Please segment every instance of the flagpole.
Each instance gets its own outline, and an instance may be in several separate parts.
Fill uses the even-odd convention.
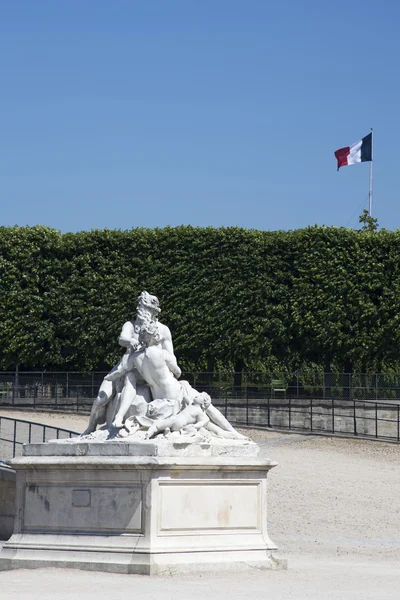
[[[372,142],[373,135],[371,138],[371,157],[370,166],[369,187],[369,216],[372,217],[372,210],[373,190],[373,169],[372,171],[373,159],[372,147],[373,141]],[[371,132],[373,132],[373,128],[371,128]]]

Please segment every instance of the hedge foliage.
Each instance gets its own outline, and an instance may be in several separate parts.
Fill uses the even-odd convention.
[[[342,228],[310,227],[302,230],[268,232],[235,228],[203,228],[183,227],[158,229],[106,230],[63,234],[49,227],[0,227],[0,368],[39,368],[87,371],[109,367],[122,354],[117,342],[122,323],[133,316],[138,294],[145,289],[160,298],[163,321],[171,328],[178,359],[185,370],[243,369],[264,371],[295,370],[322,366],[325,370],[363,371],[400,370],[400,233],[357,231]]]

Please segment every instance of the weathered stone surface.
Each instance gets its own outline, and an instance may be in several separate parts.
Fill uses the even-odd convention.
[[[180,440],[169,440],[165,439],[145,440],[136,442],[127,440],[115,440],[99,441],[95,439],[74,438],[66,440],[54,440],[46,443],[28,444],[23,447],[24,456],[157,456],[180,457],[193,456],[205,457],[218,456],[245,457],[256,457],[259,452],[258,445],[253,442],[244,440],[215,440],[207,442],[192,443],[184,439]]]
[[[103,380],[93,407],[86,432],[77,438],[24,445],[22,457],[12,461],[17,477],[14,533],[0,554],[0,569],[56,566],[128,573],[164,574],[189,570],[217,569],[274,568],[286,566],[273,555],[276,547],[267,534],[267,473],[276,463],[258,458],[259,447],[234,429],[206,392],[198,392],[186,381],[179,381],[181,371],[176,361],[169,329],[158,321],[159,303],[155,296],[143,291],[139,298],[136,321],[124,323],[118,343],[127,349],[121,360]],[[98,431],[96,426],[105,420],[107,425]]]
[[[17,473],[17,505],[15,531],[0,555],[0,569],[57,566],[128,573],[162,574],[196,570],[263,568],[282,568],[286,563],[275,558],[276,547],[267,534],[267,473],[276,464],[271,461],[254,457],[152,456],[92,456],[88,454],[84,456],[25,456],[12,461]],[[45,445],[31,445],[43,454]],[[60,443],[57,447],[70,448],[75,446]]]
[[[0,466],[0,539],[6,540],[12,535],[14,524],[15,500],[16,476],[15,471],[9,468]]]

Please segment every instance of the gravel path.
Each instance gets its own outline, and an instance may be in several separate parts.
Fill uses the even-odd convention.
[[[78,591],[82,600],[94,598],[98,600],[132,590],[138,600],[203,598],[236,600],[248,597],[263,598],[269,595],[277,600],[321,599],[325,600],[399,598],[400,594],[400,482],[400,445],[369,441],[275,433],[256,430],[246,430],[247,434],[260,444],[261,454],[275,460],[280,464],[269,475],[269,533],[280,549],[280,553],[289,558],[289,570],[285,572],[253,572],[249,574],[187,576],[149,580],[143,577],[77,572],[69,573],[56,569],[0,573],[0,586],[7,600],[66,598]],[[17,417],[79,431],[83,430],[88,416],[21,412]],[[0,415],[16,417],[16,412],[1,411]]]
[[[75,432],[81,432],[88,418],[87,416],[76,414],[60,413],[48,413],[28,411],[9,411],[0,409],[0,417],[7,417],[20,420],[34,422],[50,426],[45,432],[41,426],[36,427],[32,426],[30,430],[32,442],[41,442],[57,438],[57,431],[51,427],[71,430]],[[13,455],[13,444],[9,441],[4,440],[12,440],[14,436],[14,422],[4,419],[1,421],[0,438],[0,460],[10,460]],[[17,442],[26,442],[29,438],[29,425],[18,421],[16,435]],[[22,444],[16,444],[16,456],[20,455],[22,451]],[[59,432],[60,437],[69,437],[65,433]],[[45,440],[43,440],[43,434],[45,434]]]

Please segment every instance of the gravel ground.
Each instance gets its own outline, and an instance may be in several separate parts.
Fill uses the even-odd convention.
[[[245,574],[186,576],[150,580],[142,577],[65,571],[54,569],[0,573],[1,597],[11,600],[68,598],[77,591],[82,599],[100,599],[132,590],[138,600],[204,598],[234,600],[252,595],[258,599],[272,594],[277,600],[321,599],[326,600],[400,598],[400,479],[399,475],[400,445],[370,441],[285,434],[246,429],[246,434],[259,443],[262,455],[276,460],[279,464],[269,475],[269,533],[280,549],[280,554],[289,558],[288,572],[253,572]],[[87,416],[20,412],[18,417],[78,431],[84,430]],[[17,417],[15,412],[1,411],[0,415]]]
[[[86,421],[88,420],[88,416],[71,413],[50,413],[27,411],[13,411],[0,409],[0,417],[11,417],[9,418],[29,421],[78,432],[83,431]],[[0,438],[0,459],[7,460],[12,459],[13,444],[6,440],[13,440],[13,422],[5,420],[1,421]],[[28,425],[21,423],[17,423],[17,441],[24,442],[28,440]],[[43,427],[31,427],[31,438],[32,442],[43,442]],[[57,438],[56,430],[50,428],[45,431],[46,441]],[[22,451],[22,447],[19,443],[16,447],[16,455],[20,455]],[[60,437],[69,437],[61,432],[60,432]]]
[[[35,411],[11,410],[6,410],[0,409],[0,417],[11,417],[9,418],[31,421],[56,427],[79,431],[83,430],[88,420],[88,416],[77,413],[51,413]]]

